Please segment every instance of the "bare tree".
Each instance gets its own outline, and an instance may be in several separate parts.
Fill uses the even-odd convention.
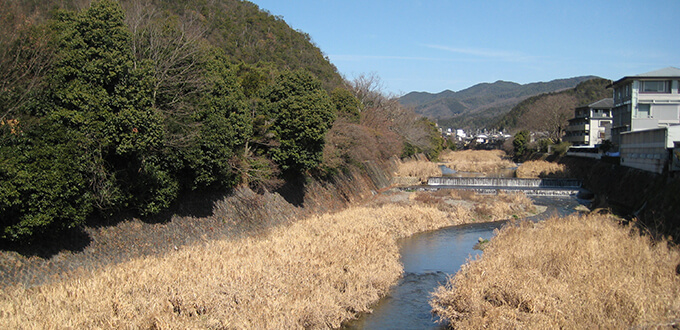
[[[350,88],[353,92],[355,97],[361,102],[364,107],[380,107],[387,98],[383,92],[383,85],[379,77],[374,73],[369,74],[361,74],[352,81],[348,83]]]
[[[178,133],[168,132],[166,143],[175,146],[182,146],[192,140],[197,130],[193,127],[200,124],[188,119],[195,110],[191,101],[193,95],[199,95],[209,87],[205,72],[206,50],[209,48],[203,45],[204,39],[207,29],[199,16],[190,12],[181,16],[165,16],[151,0],[134,0],[123,4],[126,15],[126,23],[132,33],[132,49],[135,56],[135,67],[140,68],[150,64],[153,77],[152,105],[163,113],[166,121],[172,122],[172,127],[185,127]]]
[[[126,6],[126,21],[133,35],[132,47],[136,60],[135,66],[144,61],[150,60],[153,67],[154,84],[153,93],[154,105],[165,111],[167,107],[176,110],[174,106],[191,94],[200,93],[206,85],[203,72],[200,66],[205,49],[201,44],[206,33],[207,29],[198,16],[189,13],[179,17],[165,17],[150,0],[130,1]]]
[[[555,142],[560,142],[565,129],[576,105],[576,98],[572,95],[564,93],[556,93],[537,99],[535,103],[531,106],[532,110],[524,114],[521,118],[520,122],[522,126],[536,132],[544,132],[551,139]]]
[[[53,61],[54,49],[49,46],[49,32],[46,26],[39,24],[38,20],[41,15],[36,12],[29,16],[21,12],[16,2],[3,0],[0,3],[0,23],[6,30],[0,34],[0,120],[14,116],[17,110],[29,101],[34,91],[38,89],[46,73]]]

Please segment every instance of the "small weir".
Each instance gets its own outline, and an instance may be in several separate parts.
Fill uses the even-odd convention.
[[[507,187],[560,188],[581,188],[581,181],[577,179],[547,178],[539,178],[535,179],[529,178],[511,178],[489,177],[432,177],[428,179],[428,185],[461,186],[482,186],[503,187]]]
[[[427,185],[409,187],[409,189],[429,190],[452,189],[469,190],[484,194],[495,194],[501,191],[507,192],[512,191],[520,191],[530,196],[577,196],[589,193],[581,187],[581,181],[577,179],[551,178],[528,179],[522,178],[484,177],[433,177],[428,179]]]

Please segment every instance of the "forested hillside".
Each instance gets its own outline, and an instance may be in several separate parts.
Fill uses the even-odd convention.
[[[306,175],[327,176],[368,160],[378,160],[408,152],[426,152],[435,157],[442,143],[432,122],[421,120],[363,80],[345,81],[306,33],[292,30],[283,20],[246,1],[230,0],[198,1],[98,0],[0,1],[0,22],[4,27],[0,35],[0,241],[13,242],[35,239],[42,233],[83,226],[90,217],[108,217],[123,211],[146,217],[167,209],[183,195],[201,191],[224,192],[243,184],[258,190],[273,190],[286,180]]]
[[[428,118],[436,119],[440,126],[459,128],[489,128],[499,117],[504,115],[522,100],[542,93],[553,92],[575,87],[579,83],[595,77],[589,76],[559,79],[551,81],[525,84],[503,81],[499,81],[492,83],[482,83],[457,92],[448,90],[435,94],[423,92],[411,92],[399,98],[402,104],[414,107],[416,112]]]
[[[498,120],[494,127],[504,131],[513,131],[527,130],[537,132],[547,132],[554,141],[559,141],[568,123],[568,119],[573,118],[575,108],[592,103],[599,100],[612,97],[611,89],[606,88],[612,81],[600,78],[583,81],[574,88],[558,92],[541,94],[522,101],[509,112]]]

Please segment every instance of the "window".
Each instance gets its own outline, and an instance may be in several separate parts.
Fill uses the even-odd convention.
[[[648,118],[650,114],[650,104],[639,104],[638,107],[638,118]]]
[[[669,88],[670,84],[666,81],[642,81],[642,85],[641,92],[648,93],[666,93],[670,92]]]

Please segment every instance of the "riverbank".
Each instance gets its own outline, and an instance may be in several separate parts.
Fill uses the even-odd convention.
[[[167,254],[142,257],[91,271],[85,271],[55,282],[29,288],[18,285],[3,288],[0,297],[0,325],[4,328],[47,328],[54,327],[95,328],[99,327],[216,328],[287,328],[338,327],[342,322],[370,309],[370,305],[378,300],[401,275],[401,267],[396,240],[414,233],[474,221],[496,221],[501,217],[522,216],[533,207],[524,195],[480,196],[474,194],[456,195],[450,193],[417,193],[389,192],[375,199],[371,205],[357,206],[333,213],[311,216],[287,225],[279,226],[266,233],[233,240],[209,240],[183,246]]]
[[[312,215],[339,211],[349,206],[372,199],[377,190],[383,189],[390,184],[389,165],[366,163],[363,169],[353,168],[346,173],[339,173],[327,180],[309,178],[303,182],[289,182],[276,191],[257,193],[247,187],[243,187],[221,194],[197,194],[186,198],[170,212],[151,218],[142,219],[123,215],[113,219],[95,219],[86,226],[74,229],[70,234],[51,237],[23,246],[0,249],[0,287],[17,284],[29,287],[71,277],[72,272],[93,271],[97,269],[138,258],[169,253],[188,245],[214,240],[234,239],[254,235],[262,235],[272,228],[290,223]]]
[[[666,240],[654,241],[648,236],[641,235],[637,229],[622,225],[610,216],[590,215],[555,218],[537,223],[527,221],[504,227],[485,249],[482,258],[467,263],[447,284],[436,292],[432,301],[433,312],[457,328],[566,328],[571,329],[604,328],[653,328],[677,326],[680,321],[680,276],[677,269],[680,258],[680,251]]]

